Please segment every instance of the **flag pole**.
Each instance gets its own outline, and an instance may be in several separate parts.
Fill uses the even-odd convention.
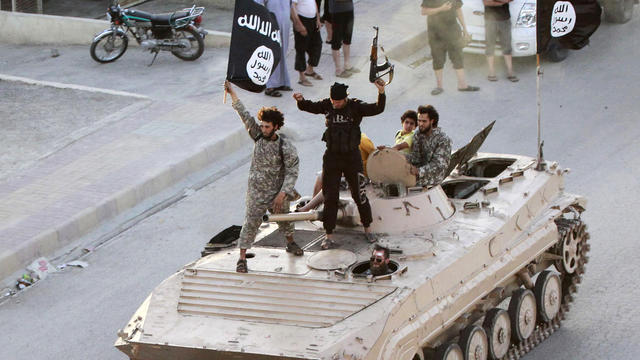
[[[540,83],[542,75],[542,70],[540,58],[540,54],[536,53],[536,58],[537,68],[536,85],[537,111],[537,149],[538,147],[537,156],[537,164],[535,169],[538,171],[542,171],[545,170],[545,165],[543,157],[543,153],[542,148],[544,143],[541,139],[541,104]]]

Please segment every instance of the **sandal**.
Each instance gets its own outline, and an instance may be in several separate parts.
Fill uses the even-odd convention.
[[[296,256],[302,256],[304,253],[303,249],[299,247],[299,245],[293,241],[286,244],[286,252],[292,253]]]
[[[239,259],[237,263],[236,272],[241,273],[247,273],[248,271],[247,263],[246,259]]]
[[[276,89],[276,90],[285,91],[292,91],[293,89],[289,86],[284,85],[282,86],[281,86],[277,88]]]
[[[323,80],[322,76],[316,73],[317,72],[307,73],[305,71],[304,75],[307,76],[311,77],[317,80]]]
[[[518,82],[519,80],[519,78],[518,77],[514,75],[511,75],[506,78],[512,82]]]
[[[275,88],[268,88],[266,89],[265,90],[265,95],[275,97],[280,97],[283,95]]]
[[[352,76],[352,73],[348,71],[345,70],[339,74],[336,74],[336,77],[343,78],[348,78]]]
[[[441,94],[444,90],[442,88],[438,87],[434,88],[431,92],[431,96],[432,94],[433,96]]]
[[[458,88],[458,91],[471,92],[478,91],[480,88],[476,86],[472,86],[470,85],[465,88]]]
[[[490,75],[486,78],[490,81],[494,82],[498,80],[497,76],[493,75]]]
[[[345,72],[346,71],[353,73],[358,73],[361,71],[353,66],[349,68],[345,68]]]
[[[306,80],[302,80],[298,81],[298,84],[309,87],[313,86],[313,85],[309,80],[305,79]]]
[[[331,240],[327,238],[326,238],[322,241],[321,245],[321,249],[323,250],[327,250],[332,248],[335,243]]]

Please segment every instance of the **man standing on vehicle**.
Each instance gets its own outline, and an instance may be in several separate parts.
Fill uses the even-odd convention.
[[[326,142],[327,148],[323,157],[323,170],[322,189],[325,199],[323,217],[323,224],[327,237],[322,244],[322,249],[328,249],[333,242],[332,235],[336,223],[339,195],[340,178],[343,174],[350,188],[352,197],[357,206],[364,229],[366,239],[372,243],[376,240],[369,227],[372,221],[371,207],[366,195],[365,187],[366,179],[363,173],[363,165],[360,152],[358,147],[361,140],[360,124],[363,117],[377,115],[384,111],[386,100],[386,96],[384,92],[385,82],[379,79],[374,83],[378,90],[378,98],[375,104],[365,103],[357,99],[348,98],[347,85],[335,83],[331,86],[330,98],[315,102],[305,100],[302,94],[296,92],[293,96],[299,109],[315,114],[325,114],[327,129],[323,135],[322,140]]]
[[[415,175],[417,179],[417,185],[422,186],[435,185],[441,183],[448,174],[445,173],[449,165],[451,154],[451,139],[438,127],[439,115],[435,108],[431,105],[422,105],[418,107],[418,131],[415,132],[410,153],[406,155],[408,160],[411,165],[411,174]]]
[[[246,252],[255,239],[259,226],[262,222],[262,217],[268,209],[273,213],[286,213],[289,209],[289,201],[295,198],[297,194],[294,188],[298,175],[298,167],[299,161],[296,149],[292,143],[284,139],[276,133],[284,124],[283,114],[275,107],[264,107],[259,110],[258,115],[260,126],[244,107],[230,83],[225,81],[225,89],[233,99],[232,106],[240,116],[250,137],[255,141],[248,181],[248,187],[246,195],[246,214],[238,242],[240,250],[240,257],[237,263],[236,272],[248,272],[246,257]],[[303,255],[303,251],[293,240],[294,226],[292,222],[278,222],[279,229],[285,236],[287,240],[286,251],[298,256]]]
[[[497,81],[494,64],[494,60],[496,39],[499,39],[501,48],[508,74],[507,79],[513,82],[519,81],[518,77],[513,74],[512,62],[511,31],[509,4],[512,0],[483,0],[484,8],[485,33],[486,41],[486,52],[488,67],[488,81]]]
[[[478,91],[479,87],[468,85],[465,78],[461,43],[462,39],[461,26],[466,38],[469,36],[461,9],[462,5],[462,0],[423,0],[421,14],[427,16],[428,37],[433,61],[433,69],[436,77],[437,85],[431,92],[432,95],[437,95],[443,92],[443,70],[447,54],[448,54],[456,73],[458,86],[458,91]]]

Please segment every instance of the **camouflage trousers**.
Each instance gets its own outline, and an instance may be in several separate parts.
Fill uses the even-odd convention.
[[[273,212],[271,208],[272,200],[274,199],[252,199],[248,198],[246,202],[246,213],[245,218],[239,238],[238,243],[238,247],[241,249],[250,249],[256,237],[259,228],[263,221],[262,218],[267,211]],[[291,222],[278,222],[279,231],[285,236],[294,236],[294,224]],[[290,202],[285,199],[282,206],[285,213],[289,213]]]

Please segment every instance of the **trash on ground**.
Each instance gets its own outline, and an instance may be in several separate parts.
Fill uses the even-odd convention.
[[[89,265],[88,263],[83,261],[82,261],[77,260],[73,261],[63,264],[57,266],[58,270],[61,270],[69,266],[84,268],[88,267]]]
[[[31,264],[26,269],[32,272],[31,276],[36,280],[41,280],[47,277],[47,275],[56,271],[56,268],[52,265],[49,262],[46,258],[42,257],[36,260]]]
[[[12,289],[7,287],[8,288],[3,288],[1,292],[0,293],[0,299],[4,298],[5,297],[11,296],[16,294],[16,291]]]
[[[29,286],[30,286],[38,280],[36,279],[35,279],[29,274],[26,273],[22,275],[22,277],[17,280],[16,285],[17,290],[21,290]]]

